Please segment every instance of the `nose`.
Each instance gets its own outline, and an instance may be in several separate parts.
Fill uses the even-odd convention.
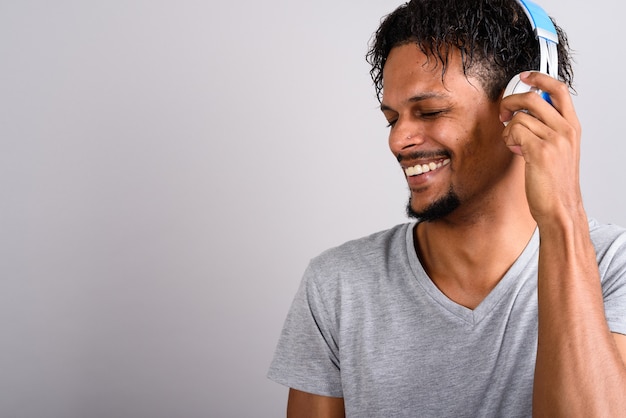
[[[389,147],[393,154],[397,156],[401,152],[413,147],[416,147],[424,143],[424,138],[417,123],[401,122],[398,120],[392,128],[389,134]]]

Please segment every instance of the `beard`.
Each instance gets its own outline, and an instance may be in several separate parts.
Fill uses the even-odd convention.
[[[414,210],[412,206],[412,199],[410,196],[406,209],[406,213],[409,218],[414,218],[424,222],[431,222],[445,217],[450,214],[460,206],[461,201],[451,186],[447,194],[433,202],[423,210],[419,211]]]

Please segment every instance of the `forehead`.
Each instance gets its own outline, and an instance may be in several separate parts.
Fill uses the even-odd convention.
[[[418,94],[438,93],[453,96],[469,89],[477,93],[485,94],[482,86],[477,79],[463,72],[463,65],[460,51],[453,49],[449,52],[444,72],[443,65],[437,57],[425,54],[416,44],[412,43],[393,47],[388,56],[383,71],[383,103],[397,100],[404,96],[412,96]]]

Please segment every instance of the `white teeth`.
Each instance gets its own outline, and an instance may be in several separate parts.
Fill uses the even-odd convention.
[[[429,164],[416,165],[405,169],[405,174],[409,177],[433,171],[437,169],[450,163],[450,159],[446,159],[441,161],[427,163]]]

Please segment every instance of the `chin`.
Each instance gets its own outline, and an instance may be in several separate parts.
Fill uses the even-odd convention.
[[[406,209],[407,216],[423,222],[431,222],[446,217],[457,209],[460,205],[460,199],[451,187],[447,194],[440,198],[432,202],[427,206],[421,210],[413,207],[412,197],[409,200]]]

